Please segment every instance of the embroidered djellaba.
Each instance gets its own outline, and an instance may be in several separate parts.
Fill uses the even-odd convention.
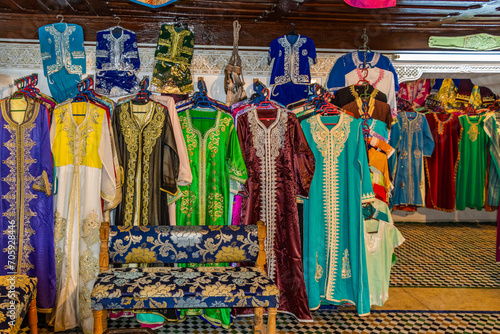
[[[487,204],[491,206],[498,206],[500,198],[500,124],[499,126],[500,118],[500,114],[494,113],[487,116],[484,122],[484,129],[490,140],[490,144],[489,147],[491,160],[488,177]]]
[[[1,256],[0,275],[5,276],[15,273],[22,275],[27,275],[38,279],[37,307],[39,312],[49,313],[55,305],[56,293],[56,275],[55,268],[53,202],[52,188],[53,182],[53,169],[50,148],[49,125],[48,113],[46,107],[31,99],[21,100],[8,98],[0,102],[1,112],[0,116],[2,148],[0,152],[2,163],[0,167],[1,177],[1,228],[3,232],[0,241]]]
[[[178,27],[174,24],[166,24],[162,26],[155,54],[156,65],[153,71],[153,76],[151,84],[156,87],[158,92],[170,94],[184,94],[193,91],[193,87],[190,69],[194,46],[194,33],[191,31],[180,26]]]
[[[137,44],[136,36],[134,32],[121,28],[114,27],[97,32],[96,57],[96,93],[111,96],[117,96],[124,95],[128,93],[132,94],[138,92],[138,74],[140,67],[140,62]]]
[[[137,225],[169,225],[168,200],[167,195],[177,195],[177,180],[179,173],[179,157],[172,126],[167,108],[159,103],[151,101],[144,105],[138,105],[128,101],[117,106],[113,112],[112,121],[119,161],[123,169],[123,201],[117,208],[116,224],[128,226]]]
[[[316,62],[316,49],[313,41],[309,37],[298,35],[286,35],[275,39],[271,43],[268,51],[269,57],[269,63],[272,67],[270,84],[274,85],[272,91],[272,99],[286,106],[291,103],[307,97],[308,91],[308,86],[311,81],[310,67]]]
[[[100,225],[103,220],[102,199],[105,203],[114,201],[116,193],[115,169],[106,110],[90,103],[76,102],[56,107],[51,124],[50,135],[51,145],[57,181],[57,191],[54,196],[55,226],[55,243],[57,288],[57,300],[51,321],[56,332],[81,327],[84,333],[93,333],[94,324],[92,315],[90,294],[99,271]]]
[[[366,315],[370,313],[370,300],[365,251],[362,203],[368,203],[375,200],[364,141],[361,121],[343,113],[339,116],[324,116],[314,115],[301,123],[306,138],[310,145],[316,160],[316,170],[309,193],[309,198],[304,201],[304,264],[305,278],[310,309],[318,309],[322,303],[339,305],[345,303],[356,305],[358,315]]]
[[[459,156],[458,144],[460,140],[460,123],[457,116],[453,114],[443,113],[431,113],[426,115],[430,130],[432,134],[435,145],[434,151],[431,156],[425,158],[426,178],[426,207],[450,212],[455,209],[455,202],[456,190],[455,186],[456,166]]]
[[[230,180],[244,185],[247,178],[247,173],[236,131],[231,116],[219,110],[193,109],[187,109],[179,113],[180,123],[187,146],[193,179],[190,185],[179,186],[183,196],[176,202],[176,224],[181,226],[192,225],[227,225],[230,205]],[[187,315],[196,315],[200,316],[215,326],[227,328],[231,325],[230,309],[226,308],[219,309],[189,310],[181,310],[180,319],[182,319]],[[219,264],[216,266],[225,266],[228,264]]]
[[[461,138],[459,144],[459,151],[460,156],[459,160],[456,181],[456,210],[463,210],[467,207],[481,210],[484,204],[484,197],[487,163],[488,136],[484,130],[484,116],[472,116],[464,115],[459,117],[461,128]]]
[[[61,23],[55,23],[49,25],[43,26],[38,29],[39,38],[44,74],[47,78],[52,97],[59,103],[78,94],[78,85],[82,74],[86,73],[86,56],[84,46],[84,39],[83,30],[81,26],[73,24]]]
[[[425,187],[424,164],[423,158],[432,156],[434,148],[434,141],[426,117],[422,114],[414,112],[400,112],[397,117],[397,122],[391,128],[390,143],[396,150],[396,154],[390,159],[395,158],[394,170],[392,174],[394,178],[394,184],[393,205],[400,205],[423,206],[425,202]]]
[[[267,229],[267,236],[265,240],[265,247],[267,263],[267,272],[280,289],[280,302],[279,311],[293,314],[299,321],[313,321],[308,307],[301,253],[301,237],[299,227],[299,220],[296,197],[307,198],[314,173],[315,160],[296,116],[284,108],[273,110],[259,110],[254,106],[250,111],[240,117],[238,123],[238,132],[249,176],[243,193],[242,216],[242,224],[255,224],[260,220],[265,222]],[[262,116],[274,118],[274,120],[258,120]]]

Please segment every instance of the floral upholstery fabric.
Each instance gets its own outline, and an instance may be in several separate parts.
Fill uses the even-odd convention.
[[[110,263],[196,263],[255,262],[257,258],[259,247],[256,224],[245,226],[134,226],[130,227],[118,226],[111,226],[109,251],[110,255]]]
[[[279,289],[265,273],[255,267],[207,267],[185,268],[161,267],[149,267],[147,268],[117,268],[104,271],[98,277],[91,295],[92,309],[96,310],[111,309],[144,309],[167,308],[209,308],[232,307],[266,307],[277,308],[279,301]]]
[[[37,279],[23,275],[10,275],[8,276],[0,276],[0,333],[17,333],[25,316],[26,316],[30,302],[36,297],[36,291]],[[9,308],[13,305],[13,309]]]

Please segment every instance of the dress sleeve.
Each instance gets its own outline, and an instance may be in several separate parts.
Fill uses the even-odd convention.
[[[226,160],[228,164],[229,168],[229,178],[243,185],[246,181],[248,177],[242,151],[239,140],[238,135],[233,123],[231,121],[229,132],[229,137],[227,153]]]
[[[399,119],[396,119],[396,122],[391,128],[389,144],[395,151],[395,154],[392,154],[388,160],[390,173],[394,180],[397,164],[397,159],[399,148],[398,148],[400,141],[401,137],[400,130],[400,126]]]
[[[357,147],[358,153],[358,161],[360,165],[361,177],[362,203],[369,203],[375,201],[375,195],[373,189],[369,166],[368,161],[367,153],[365,147],[361,122],[359,122],[358,129],[358,143]]]
[[[317,63],[316,62],[317,57],[315,45],[313,41],[311,40],[310,39],[308,45],[309,43],[308,52],[309,62],[310,66]]]
[[[161,190],[171,195],[175,195],[177,192],[177,181],[179,174],[179,156],[172,126],[167,108],[160,104],[156,106],[162,108],[165,115],[163,147],[162,176],[162,181]]]
[[[115,180],[116,191],[115,196],[113,201],[109,202],[105,201],[103,209],[105,211],[111,210],[117,207],[121,203],[122,197],[122,190],[123,170],[120,163],[118,151],[118,147],[116,143],[117,139],[117,136],[114,123],[114,118],[108,123],[110,136],[111,146],[111,152],[113,161]],[[104,116],[109,120],[108,113]]]
[[[101,198],[106,202],[111,202],[114,200],[116,193],[116,186],[115,169],[113,159],[111,144],[110,134],[110,130],[107,116],[103,114],[102,128],[99,148],[98,150],[100,158],[102,163],[101,190]]]
[[[345,73],[345,68],[343,60],[343,57],[339,57],[336,61],[330,72],[328,77],[326,86],[329,91],[334,93],[341,88],[345,87],[345,75],[348,73]]]
[[[47,110],[45,106],[41,105],[39,112],[42,118],[41,124],[42,128],[41,131],[42,135],[41,140],[41,153],[42,179],[43,189],[39,189],[42,191],[48,196],[52,195],[53,187],[53,162],[51,150],[51,142],[49,130],[49,122],[48,117]]]
[[[433,137],[428,123],[426,118],[422,116],[422,120],[423,140],[423,155],[429,157],[432,155],[434,148],[435,145]]]
[[[273,40],[270,45],[268,52],[268,65],[270,65],[271,66],[274,59],[277,58],[279,50],[278,51],[278,46],[276,42],[276,40]]]
[[[297,197],[308,198],[310,188],[315,171],[315,157],[308,143],[296,115],[291,114],[290,116],[293,123],[294,129],[293,156],[293,168],[296,190]]]

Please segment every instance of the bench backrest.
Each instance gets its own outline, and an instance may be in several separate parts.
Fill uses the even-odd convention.
[[[101,226],[101,253],[100,257],[101,269],[107,269],[109,263],[193,263],[256,262],[259,267],[265,265],[264,241],[266,229],[262,221],[255,225],[233,226],[134,226],[130,227],[112,226],[104,222]]]

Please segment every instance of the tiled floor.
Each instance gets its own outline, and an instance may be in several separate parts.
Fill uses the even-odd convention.
[[[315,323],[297,323],[292,316],[278,314],[278,334],[299,333],[462,333],[500,334],[500,288],[487,288],[500,282],[500,266],[491,260],[491,250],[482,251],[495,243],[491,226],[451,226],[432,229],[422,224],[420,229],[409,232],[408,228],[400,228],[407,241],[405,253],[397,258],[405,265],[399,269],[400,282],[422,283],[423,287],[391,287],[389,291],[390,297],[383,307],[372,307],[373,313],[368,317],[358,317],[354,308],[344,307],[313,312]],[[252,318],[237,318],[230,330],[216,329],[197,318],[190,318],[179,324],[168,324],[157,333],[191,333],[196,334],[221,333],[244,334],[251,333]],[[482,285],[481,280],[474,280],[473,284],[474,288],[457,288],[453,286],[466,286],[471,282],[461,285],[459,280],[453,280],[449,287],[425,287],[432,280],[432,285],[445,286],[447,277],[462,276],[467,275],[467,266],[472,266],[475,273],[485,277],[490,281]],[[440,264],[440,266],[431,268],[427,266],[424,271],[442,267],[446,274],[428,272],[427,276],[434,277],[413,279],[411,272],[403,272],[402,268],[409,270],[421,264],[425,267],[427,263]],[[129,318],[108,323],[111,328],[130,328],[130,334],[140,325]],[[52,333],[41,322],[40,334]],[[460,267],[460,272],[447,267],[451,262]],[[472,254],[478,261],[467,260],[468,255]],[[428,262],[417,260],[423,256],[430,258]],[[446,249],[453,251],[456,256],[450,256]],[[78,330],[64,333],[83,333]]]

